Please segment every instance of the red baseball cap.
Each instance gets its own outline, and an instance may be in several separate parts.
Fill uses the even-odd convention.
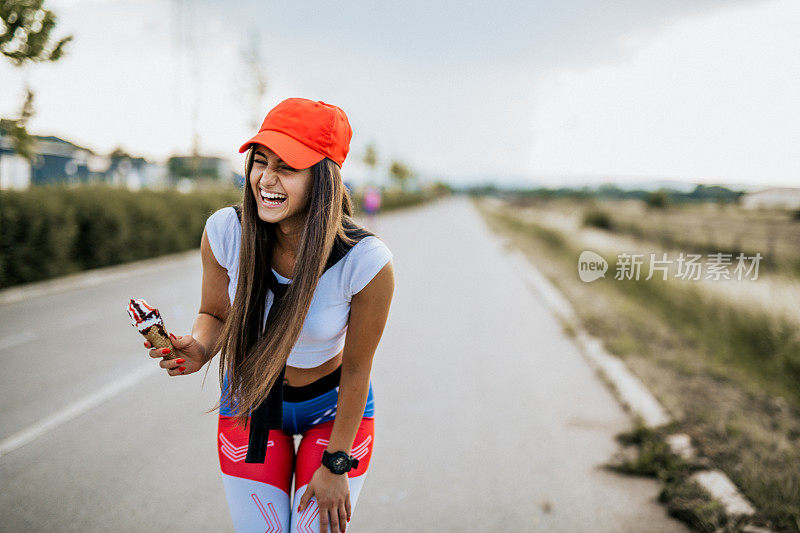
[[[252,143],[258,143],[266,146],[276,153],[283,161],[292,167],[299,169],[308,168],[327,157],[333,160],[341,167],[347,155],[352,134],[352,130],[347,117],[343,110],[336,106],[320,101],[314,101],[302,98],[288,98],[270,110],[263,122],[258,133],[240,147],[239,154],[247,151]]]

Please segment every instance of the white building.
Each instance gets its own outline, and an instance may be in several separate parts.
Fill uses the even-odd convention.
[[[32,173],[30,162],[26,159],[17,155],[13,150],[10,140],[6,136],[0,135],[0,189],[26,189],[30,186]]]

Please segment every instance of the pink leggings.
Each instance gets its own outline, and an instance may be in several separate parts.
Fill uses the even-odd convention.
[[[218,424],[218,452],[225,490],[236,533],[293,532],[320,533],[319,510],[314,496],[301,514],[297,512],[297,507],[314,472],[320,467],[322,454],[328,444],[334,421],[328,420],[309,427],[301,433],[302,439],[296,452],[293,435],[284,430],[274,429],[270,431],[265,463],[244,463],[248,443],[249,431],[235,425],[232,417],[219,415]],[[374,438],[374,417],[363,417],[350,454],[359,460],[358,468],[348,472],[351,510],[354,510],[370,462]],[[291,483],[294,474],[294,497],[290,504]]]

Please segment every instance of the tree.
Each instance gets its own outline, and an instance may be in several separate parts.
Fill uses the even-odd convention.
[[[374,182],[374,170],[378,163],[377,151],[373,143],[369,143],[366,147],[362,160],[366,166],[370,169],[370,182]]]
[[[20,111],[20,118],[16,119],[0,119],[0,130],[4,131],[9,138],[16,153],[27,159],[32,159],[35,149],[35,139],[26,131],[26,124],[28,120],[34,113],[33,102],[34,94],[28,87],[26,90],[26,98]]]
[[[389,173],[393,180],[399,185],[401,189],[405,191],[412,174],[411,170],[402,162],[395,160],[390,165]]]
[[[120,146],[117,146],[113,151],[109,153],[109,158],[125,158],[132,159],[132,156]]]
[[[669,196],[667,192],[663,190],[659,190],[657,191],[649,192],[646,199],[646,205],[651,208],[658,208],[662,209],[668,207],[670,202]]]
[[[56,26],[57,18],[53,12],[42,7],[44,0],[0,0],[0,17],[3,23],[0,35],[0,53],[11,61],[15,67],[23,67],[31,63],[48,62],[56,61],[62,57],[67,43],[73,39],[71,35],[56,41],[51,38],[51,33]],[[20,155],[30,160],[34,154],[33,138],[27,133],[27,123],[34,113],[33,103],[34,93],[26,83],[26,97],[20,109],[19,118],[7,120],[8,133],[15,151]]]

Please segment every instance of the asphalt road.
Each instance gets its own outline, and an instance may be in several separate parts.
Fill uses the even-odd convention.
[[[655,501],[658,490],[655,481],[613,474],[598,468],[617,448],[612,436],[630,427],[629,418],[589,367],[543,303],[527,287],[466,198],[452,198],[419,208],[382,215],[368,226],[393,250],[397,286],[388,323],[373,365],[376,418],[376,440],[370,469],[348,530],[356,532],[405,531],[687,531]],[[170,330],[188,334],[199,303],[201,265],[198,252],[118,269],[113,278],[86,286],[61,285],[59,290],[0,305],[0,439],[8,451],[0,459],[0,531],[233,531],[220,475],[216,447],[216,413],[207,414],[219,395],[215,359],[203,386],[204,371],[188,376],[168,377],[147,355],[138,332],[129,325],[125,304],[132,297],[144,297],[159,307]]]

